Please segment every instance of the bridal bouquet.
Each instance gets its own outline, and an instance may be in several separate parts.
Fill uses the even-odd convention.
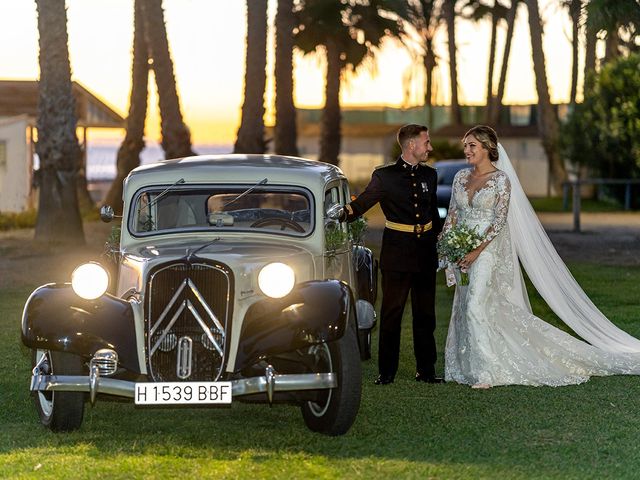
[[[477,227],[471,228],[464,224],[457,224],[442,235],[437,245],[439,256],[444,262],[459,270],[457,263],[466,255],[480,245],[483,240],[482,236],[477,232]],[[467,272],[460,271],[460,278],[456,280],[459,285],[468,285],[469,281]]]

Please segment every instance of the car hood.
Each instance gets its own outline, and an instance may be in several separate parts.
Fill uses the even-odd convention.
[[[312,252],[300,245],[260,241],[249,241],[227,240],[221,239],[201,249],[190,260],[199,259],[225,264],[233,273],[237,287],[244,291],[257,291],[257,276],[261,268],[269,263],[276,262],[286,263],[293,268],[298,282],[314,279],[316,274],[316,260]],[[118,285],[118,294],[122,294],[132,288],[143,293],[149,272],[157,266],[171,262],[186,260],[187,255],[208,242],[191,242],[188,246],[183,242],[165,243],[136,248],[123,252]]]

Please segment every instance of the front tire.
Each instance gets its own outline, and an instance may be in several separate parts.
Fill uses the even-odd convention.
[[[302,413],[305,423],[310,430],[332,436],[345,434],[355,421],[359,408],[361,396],[361,364],[356,334],[353,325],[349,325],[342,338],[329,344],[323,343],[310,347],[309,352],[315,359],[315,372],[320,373],[334,372],[337,376],[338,384],[336,388],[320,391],[315,401],[307,401],[302,406]]]
[[[83,419],[85,395],[83,392],[38,391],[34,393],[34,402],[42,425],[51,430],[57,432],[73,431],[79,428]],[[37,349],[33,353],[33,368],[41,361],[40,370],[49,375],[83,375],[83,366],[81,357],[68,353]]]

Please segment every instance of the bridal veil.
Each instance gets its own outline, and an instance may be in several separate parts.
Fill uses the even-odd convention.
[[[529,202],[519,181],[514,168],[504,148],[498,144],[499,159],[495,166],[507,174],[511,183],[511,196],[507,222],[511,236],[512,248],[512,255],[519,260],[535,288],[559,318],[583,339],[592,345],[605,351],[614,352],[640,353],[640,341],[619,328],[606,318],[588,297],[573,277],[555,249]],[[513,288],[507,297],[511,302],[526,310],[531,311],[520,268],[514,268]]]

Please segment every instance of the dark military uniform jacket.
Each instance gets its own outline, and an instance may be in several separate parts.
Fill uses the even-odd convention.
[[[426,232],[405,232],[384,228],[381,257],[381,269],[408,272],[418,272],[437,268],[437,257],[436,246],[437,236],[442,227],[438,213],[436,192],[437,184],[437,175],[435,169],[425,164],[411,165],[407,163],[400,157],[395,163],[378,168],[373,172],[371,180],[364,192],[349,204],[347,220],[352,220],[363,214],[373,206],[379,202],[387,221],[408,225],[422,225],[432,222],[432,229]]]

